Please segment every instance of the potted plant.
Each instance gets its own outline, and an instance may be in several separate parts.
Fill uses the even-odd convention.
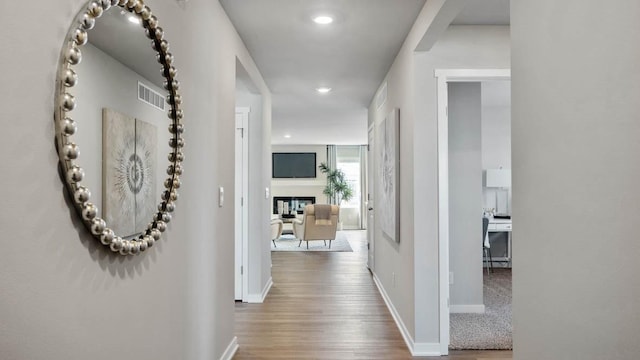
[[[327,175],[327,184],[323,192],[329,198],[329,202],[333,204],[340,205],[344,201],[349,201],[353,196],[353,190],[350,185],[345,179],[345,175],[343,171],[339,169],[331,169],[326,163],[322,162],[319,166],[320,171]]]
[[[319,170],[327,176],[327,184],[322,192],[328,196],[330,203],[340,206],[343,201],[349,201],[353,196],[353,190],[350,185],[345,179],[345,175],[343,171],[339,169],[332,169],[324,162],[319,165]],[[338,220],[337,229],[342,231],[343,225],[338,214]]]

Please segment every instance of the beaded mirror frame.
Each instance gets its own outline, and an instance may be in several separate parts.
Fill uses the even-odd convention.
[[[56,144],[65,182],[80,216],[92,235],[112,251],[124,255],[140,254],[152,246],[161,238],[161,233],[165,231],[175,208],[175,203],[178,198],[177,190],[181,184],[179,176],[183,173],[181,162],[185,159],[183,153],[184,140],[181,136],[184,132],[182,102],[181,96],[178,92],[180,85],[176,78],[177,70],[173,65],[174,61],[173,55],[169,52],[169,44],[157,19],[143,0],[95,0],[89,2],[75,19],[65,40],[60,58],[56,83],[54,120],[55,118]],[[72,140],[78,130],[78,126],[72,115],[77,102],[72,93],[79,77],[74,69],[82,60],[82,47],[87,44],[90,31],[105,11],[116,7],[128,12],[139,18],[153,49],[157,53],[156,58],[161,65],[161,71],[164,78],[164,87],[168,92],[166,100],[170,108],[168,112],[170,137],[168,142],[171,149],[168,156],[169,164],[167,171],[168,177],[164,182],[164,189],[156,212],[143,232],[132,239],[125,239],[114,232],[99,215],[97,206],[90,202],[91,194],[90,190],[81,184],[86,173],[79,165],[80,149]]]

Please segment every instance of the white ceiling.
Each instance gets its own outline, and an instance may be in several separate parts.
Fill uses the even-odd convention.
[[[362,144],[367,142],[367,108],[375,92],[389,68],[423,5],[425,0],[352,0],[346,1],[324,0],[309,1],[291,0],[219,0],[245,43],[272,93],[272,144]],[[332,24],[323,26],[315,24],[311,19],[317,14],[329,14],[335,18]],[[332,87],[330,94],[320,95],[314,89],[321,86]],[[288,140],[285,134],[292,135]]]
[[[312,1],[290,0],[219,0],[245,43],[272,93],[273,98],[272,127],[272,144],[362,144],[367,142],[367,108],[425,2],[424,0],[320,0]],[[509,25],[509,0],[469,0],[468,4],[452,22],[459,25]],[[336,19],[332,24],[323,26],[312,23],[311,17],[323,14],[332,15]],[[325,95],[318,95],[314,89],[321,86],[331,87],[332,91]]]
[[[367,142],[367,108],[425,2],[420,0],[219,0],[245,43],[272,93],[272,144],[362,144]],[[96,46],[159,86],[163,80],[160,74],[160,66],[155,60],[155,54],[141,26],[130,23],[119,11],[112,9],[99,19],[95,29],[89,33],[89,39]],[[451,23],[459,25],[509,25],[509,0],[468,0],[468,4]],[[319,14],[328,14],[336,18],[332,24],[324,26],[313,23],[310,18]],[[314,90],[322,85],[333,88],[329,94],[321,95]]]

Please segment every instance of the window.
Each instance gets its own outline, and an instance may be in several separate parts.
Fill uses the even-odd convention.
[[[340,216],[344,229],[362,229],[362,204],[363,172],[362,156],[363,146],[336,146],[336,168],[341,170],[345,175],[345,179],[351,186],[353,197],[348,201],[344,201],[340,204],[341,208]]]

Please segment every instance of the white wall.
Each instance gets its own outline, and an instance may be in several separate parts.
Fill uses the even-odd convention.
[[[262,105],[261,113],[262,117],[261,146],[254,146],[254,150],[261,155],[262,172],[260,185],[250,185],[256,192],[256,199],[261,199],[262,207],[258,209],[254,209],[252,213],[255,219],[259,218],[263,219],[263,224],[261,228],[262,233],[254,232],[261,242],[262,250],[260,251],[261,255],[261,287],[272,281],[271,272],[272,261],[271,258],[271,246],[270,242],[264,242],[263,239],[270,238],[271,229],[270,222],[270,215],[272,201],[271,196],[266,196],[264,192],[267,187],[269,190],[269,195],[271,194],[271,140],[272,120],[271,95],[269,90],[263,81],[261,87],[262,97],[261,95]],[[259,73],[254,73],[254,76],[260,77]],[[259,132],[253,131],[254,135]],[[258,159],[257,154],[253,157]],[[260,203],[258,202],[258,208]]]
[[[374,139],[378,139],[379,135],[376,131],[380,122],[395,108],[399,108],[399,156],[400,160],[399,179],[396,195],[400,197],[400,210],[401,218],[397,224],[400,228],[399,242],[392,242],[382,235],[379,216],[375,218],[375,224],[369,224],[368,231],[374,231],[374,266],[371,270],[378,279],[380,285],[384,290],[398,315],[398,319],[407,330],[410,342],[415,340],[414,315],[414,278],[413,195],[413,142],[414,102],[412,86],[413,82],[413,50],[424,32],[428,22],[425,8],[423,8],[383,82],[373,98],[368,110],[368,125],[373,127]],[[381,185],[379,180],[375,175],[373,184],[369,184],[375,205],[382,201],[377,197]],[[375,100],[383,87],[385,82],[387,86],[387,98],[385,103],[379,107]],[[370,154],[376,154],[380,145],[376,144],[374,149],[370,149]],[[376,174],[378,170],[374,169],[372,173]]]
[[[0,91],[6,137],[0,146],[5,157],[6,176],[1,179],[5,194],[0,212],[0,238],[4,240],[0,260],[0,357],[7,360],[22,359],[219,359],[234,337],[233,260],[233,209],[230,205],[218,208],[216,188],[220,184],[233,193],[233,158],[226,149],[233,148],[234,121],[235,57],[241,58],[252,77],[261,80],[258,71],[218,2],[193,0],[183,9],[173,1],[151,0],[145,1],[158,17],[169,41],[182,86],[186,125],[185,172],[175,215],[161,241],[146,254],[134,257],[114,256],[87,233],[71,205],[57,172],[58,160],[54,145],[53,106],[54,87],[58,58],[68,26],[84,2],[78,0],[39,3],[36,7],[24,2],[2,2],[0,39],[5,47],[0,60],[6,70],[3,79],[5,84]],[[257,81],[264,95],[265,126],[270,127],[270,98],[263,82]],[[15,14],[28,14],[33,26],[25,26],[25,18]]]
[[[511,169],[511,126],[510,81],[484,81],[481,83],[482,89],[482,126],[481,130],[482,142],[482,167],[484,170],[489,169]],[[508,191],[498,191],[498,202],[496,205],[496,189],[484,187],[483,190],[485,208],[499,208],[501,213],[506,212],[507,207],[511,209],[511,203],[506,201],[510,199],[511,189]]]
[[[514,241],[513,296],[514,358],[519,360],[548,359],[636,359],[640,351],[640,314],[637,300],[640,296],[640,243],[637,238],[640,231],[640,194],[638,190],[640,141],[640,73],[637,68],[640,63],[640,3],[636,0],[617,0],[605,3],[593,0],[539,0],[511,2],[511,21],[513,29],[513,112],[512,133],[513,137]]]
[[[369,124],[380,121],[392,107],[400,107],[400,214],[400,244],[394,244],[384,241],[376,228],[376,245],[375,271],[409,333],[415,343],[435,348],[439,342],[438,252],[437,119],[436,85],[433,70],[443,68],[510,68],[510,45],[509,26],[451,26],[444,34],[441,39],[430,51],[413,53],[429,25],[435,11],[427,1],[385,79],[388,84],[388,101],[378,110],[373,102],[369,108]],[[396,283],[393,287],[392,273],[396,273]]]
[[[502,167],[506,169],[510,169],[511,161],[511,100],[510,96],[511,86],[511,81],[481,81],[482,95],[482,126],[481,130],[482,140],[482,163],[483,169],[491,168],[493,169]]]
[[[316,203],[327,203],[327,197],[323,193],[326,183],[326,176],[317,168],[316,178],[294,179],[271,179],[271,205],[269,214],[273,212],[272,207],[273,197],[284,196],[312,196],[316,197]],[[316,166],[318,166],[323,162],[327,163],[327,150],[326,145],[273,145],[271,151],[274,152],[316,152]],[[271,176],[271,169],[269,169],[269,176]]]
[[[482,123],[481,127],[482,147],[482,169],[511,169],[511,99],[510,95],[511,81],[499,81],[481,81],[482,93]],[[501,213],[510,212],[512,207],[511,198],[512,188],[500,189],[483,187],[483,208],[488,209],[492,208]],[[489,233],[492,257],[506,256],[507,250],[508,234],[503,232]],[[503,265],[507,267],[507,263],[493,263],[494,266]]]
[[[481,121],[481,83],[473,83],[450,83],[448,87],[449,99],[448,110],[449,128],[449,223],[450,237],[449,243],[450,271],[453,275],[453,283],[450,287],[450,302],[452,312],[483,312],[483,285],[481,244],[482,240],[482,192],[481,139],[480,135]]]
[[[251,79],[262,95],[264,127],[271,128],[271,100],[269,91],[242,41],[218,2],[194,1],[187,3],[189,36],[184,42],[195,45],[188,47],[190,59],[197,59],[198,66],[188,68],[194,79],[191,85],[191,101],[202,106],[205,111],[191,116],[200,118],[207,125],[189,132],[198,142],[192,145],[187,138],[187,149],[192,146],[200,161],[196,169],[193,187],[199,191],[198,200],[188,206],[192,216],[197,219],[198,227],[190,227],[188,236],[198,240],[200,245],[191,255],[196,265],[189,278],[194,289],[214,289],[196,298],[197,306],[190,306],[192,316],[203,318],[204,326],[195,333],[191,334],[192,348],[201,353],[212,354],[211,349],[217,349],[227,345],[226,334],[220,332],[215,324],[224,324],[233,329],[234,274],[233,270],[234,234],[234,211],[233,202],[227,202],[223,209],[217,206],[217,186],[225,187],[227,194],[234,194],[234,175],[235,157],[231,156],[228,149],[233,149],[235,141],[235,95],[236,61],[241,62]],[[215,314],[201,313],[198,308],[211,308],[210,303],[230,298],[227,308],[215,308]],[[217,277],[204,276],[198,267],[217,273]],[[212,72],[211,78],[202,82],[202,75]],[[218,254],[223,260],[211,259],[211,252]],[[194,46],[211,43],[211,47]],[[211,284],[221,287],[223,291],[213,288]],[[268,152],[268,148],[265,144],[263,151]],[[262,187],[268,186],[267,182]]]

